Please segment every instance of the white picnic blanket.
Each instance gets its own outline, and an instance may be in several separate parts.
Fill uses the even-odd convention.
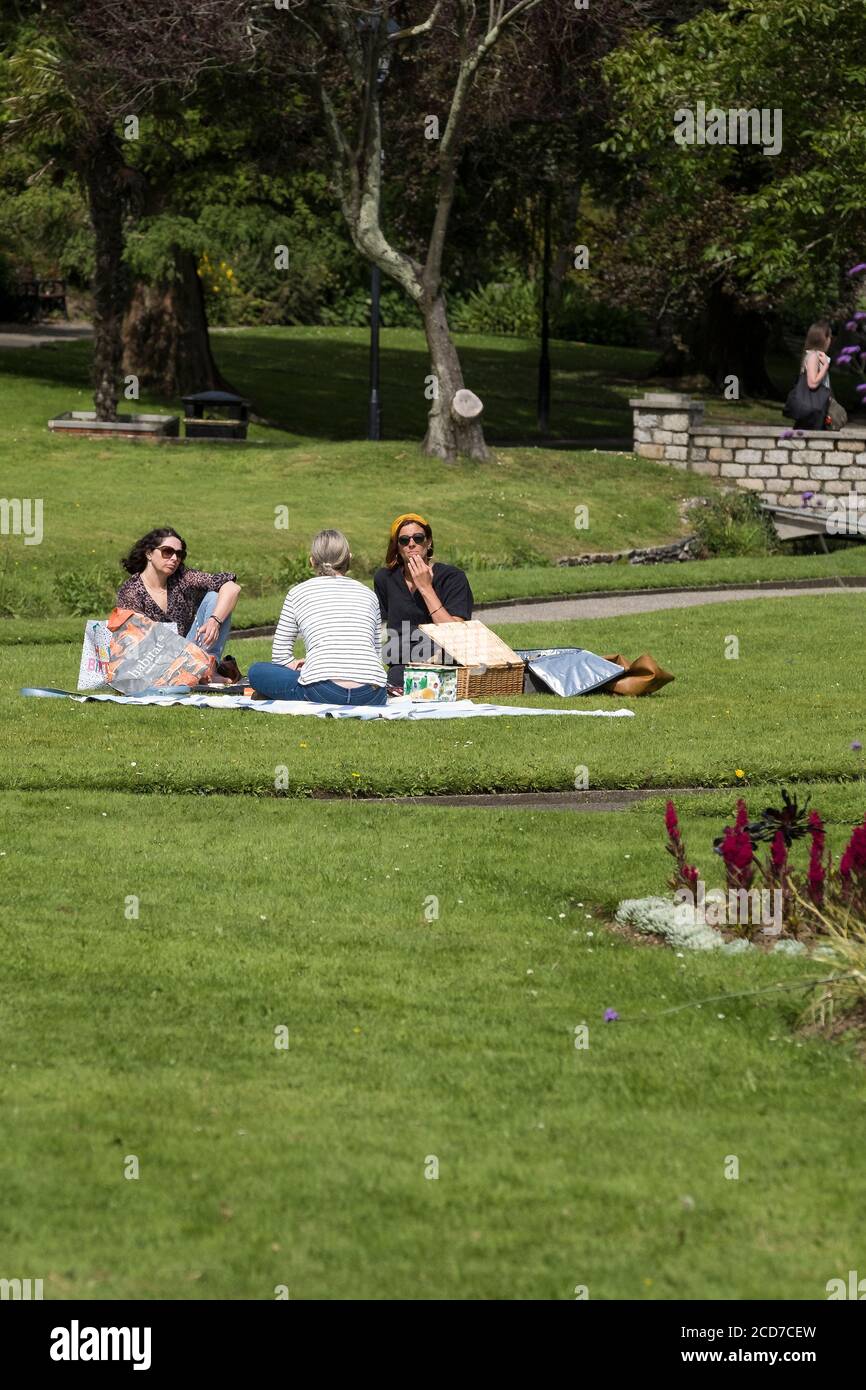
[[[477,717],[567,715],[617,718],[634,716],[634,711],[626,709],[568,709],[534,708],[478,703],[471,700],[462,700],[431,705],[412,701],[405,697],[395,697],[385,706],[356,706],[340,704],[319,704],[302,700],[254,700],[248,696],[195,694],[183,697],[161,696],[133,696],[118,694],[75,693],[48,689],[28,687],[22,690],[22,695],[51,698],[65,698],[80,702],[103,702],[133,705],[165,705],[200,708],[229,709],[249,709],[260,713],[338,718],[401,720],[436,720]]]

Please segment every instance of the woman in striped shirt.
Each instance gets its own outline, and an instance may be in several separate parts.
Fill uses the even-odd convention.
[[[312,702],[363,705],[385,705],[387,700],[385,671],[380,658],[380,611],[376,597],[368,588],[347,576],[351,558],[348,541],[341,532],[331,529],[321,531],[312,542],[310,562],[316,576],[293,587],[286,596],[274,637],[271,662],[253,663],[247,678],[257,694],[272,699],[304,699]],[[294,642],[299,636],[305,644],[305,658],[293,659]]]

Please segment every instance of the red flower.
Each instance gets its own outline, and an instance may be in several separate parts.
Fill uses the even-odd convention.
[[[729,887],[750,887],[753,873],[752,865],[753,849],[751,838],[743,829],[728,826],[725,831],[720,847],[720,851],[726,866]]]
[[[681,839],[676,810],[673,802],[669,799],[666,804],[665,822],[668,835],[671,840],[677,843]]]
[[[864,823],[854,829],[840,863],[840,874],[843,879],[849,880],[853,872],[857,877],[866,876],[866,818]]]
[[[745,801],[742,799],[738,799],[737,804],[737,813],[735,823],[735,830],[740,831],[744,831],[748,824],[748,813]]]
[[[824,885],[826,874],[823,861],[825,844],[825,835],[822,822],[818,813],[814,811],[809,815],[809,825],[811,836],[810,858],[807,875],[807,887],[810,899],[818,906],[822,905],[824,893]]]
[[[775,835],[772,842],[770,858],[773,875],[778,878],[784,874],[787,866],[787,848],[781,829]]]

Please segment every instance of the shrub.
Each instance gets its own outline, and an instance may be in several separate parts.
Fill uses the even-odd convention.
[[[704,553],[709,556],[746,556],[772,554],[779,551],[780,545],[769,516],[752,493],[736,490],[725,494],[706,505],[693,508],[690,513],[690,524],[701,542]]]
[[[470,333],[484,333],[528,337],[536,337],[540,330],[539,297],[536,285],[530,280],[513,273],[506,278],[480,286],[465,298],[455,298],[449,306],[449,323],[455,331]]]
[[[65,612],[73,615],[89,617],[99,616],[109,611],[114,606],[118,584],[116,574],[105,567],[93,567],[89,569],[58,572],[53,579],[54,594]]]
[[[645,317],[640,312],[594,299],[578,284],[566,281],[560,306],[553,325],[554,336],[567,340],[607,345],[643,347],[647,345],[649,332]]]

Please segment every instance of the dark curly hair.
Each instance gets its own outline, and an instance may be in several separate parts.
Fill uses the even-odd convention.
[[[175,528],[164,527],[153,529],[135,543],[127,555],[121,558],[121,565],[131,575],[141,574],[147,566],[147,553],[161,544],[167,537],[175,537],[180,541],[183,554],[174,576],[182,575],[185,567],[184,562],[187,551],[186,542]]]

